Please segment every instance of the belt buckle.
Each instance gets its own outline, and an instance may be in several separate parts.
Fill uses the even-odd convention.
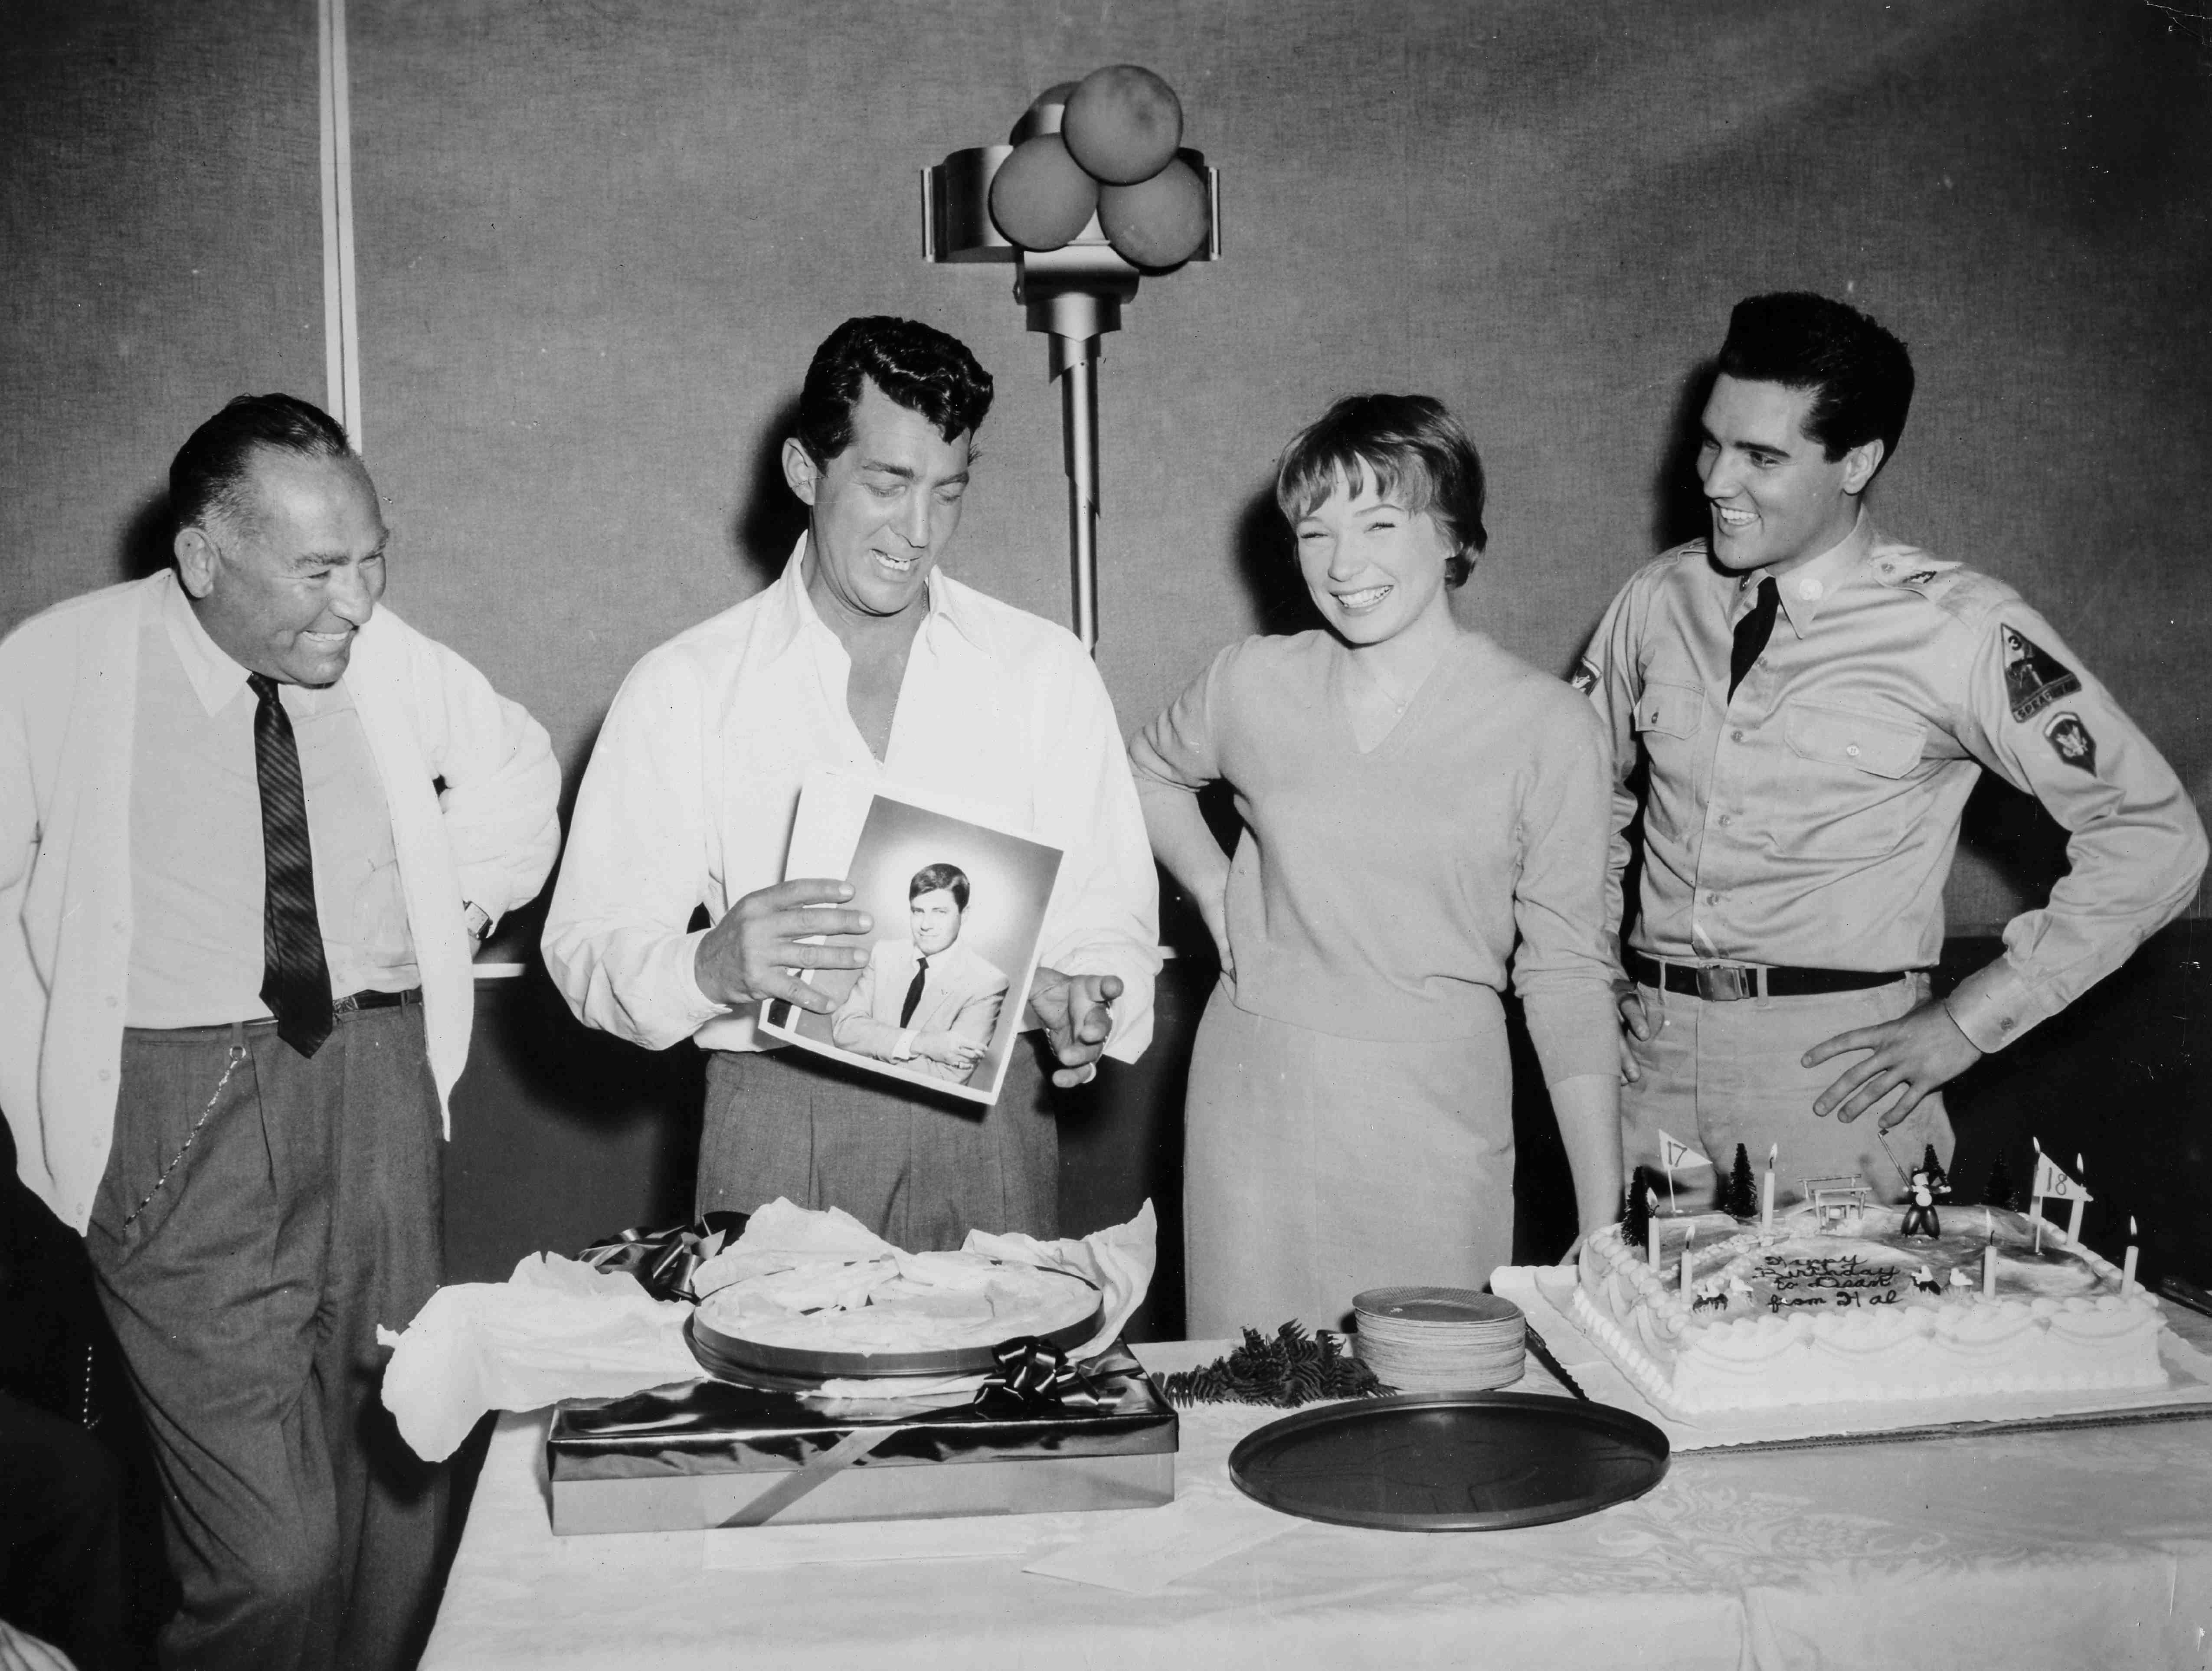
[[[1712,1002],[1736,1001],[1757,996],[1756,971],[1739,964],[1696,965],[1697,990],[1701,1000]]]

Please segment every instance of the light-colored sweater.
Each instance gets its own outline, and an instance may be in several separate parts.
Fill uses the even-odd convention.
[[[1317,630],[1291,637],[1254,637],[1231,647],[1145,732],[1133,753],[1140,775],[1190,791],[1225,778],[1246,827],[1232,861],[1225,904],[1237,1006],[1256,1014],[1342,1037],[1431,1042],[1468,1036],[1511,970],[1547,1080],[1616,1072],[1610,955],[1604,939],[1609,751],[1584,702],[1565,684],[1524,664],[1480,634],[1463,633],[1433,670],[1393,731],[1370,753],[1358,749],[1341,689],[1348,652],[1331,635]]]
[[[33,618],[0,642],[0,1103],[15,1135],[21,1178],[62,1219],[82,1230],[88,1222],[112,1142],[131,939],[131,779],[141,624],[177,581],[167,573],[71,599]],[[465,1063],[474,995],[464,900],[497,917],[542,886],[557,850],[559,773],[544,730],[459,656],[380,608],[358,634],[343,683],[353,698],[389,807],[408,920],[422,978],[428,1054],[442,1103]]]

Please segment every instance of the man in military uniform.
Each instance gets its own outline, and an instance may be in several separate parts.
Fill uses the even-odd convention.
[[[1626,787],[1639,757],[1645,763],[1640,914],[1623,950],[1624,1164],[1652,1163],[1661,1127],[1694,1131],[1707,1154],[1780,1145],[1784,1179],[1856,1171],[1893,1195],[1901,1182],[1877,1132],[1908,1154],[1928,1145],[1948,1164],[1953,1139],[1940,1089],[1985,1053],[2013,1041],[2109,972],[2191,899],[2206,861],[2203,827],[2175,774],[2043,617],[2002,582],[1883,536],[1860,503],[1903,429],[1914,381],[1909,356],[1893,335],[1847,306],[1808,294],[1751,297],[1735,307],[1703,418],[1698,463],[1711,533],[1645,564],[1609,606],[1577,677],[1609,725],[1616,748],[1613,900],[1618,922],[1636,798]],[[1943,941],[1942,892],[1967,795],[1983,769],[2033,795],[2069,833],[2069,872],[2043,905],[2007,925],[2005,953],[1936,1003],[1928,979]]]

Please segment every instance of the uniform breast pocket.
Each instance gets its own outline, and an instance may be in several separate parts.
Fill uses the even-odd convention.
[[[1785,736],[1791,750],[1800,759],[1893,780],[1905,778],[1920,763],[1924,738],[1923,728],[1917,725],[1837,705],[1800,702],[1790,703],[1784,714]]]
[[[1701,728],[1705,708],[1705,692],[1698,686],[1648,678],[1635,704],[1633,726],[1647,749],[1657,749],[1662,738],[1686,741],[1695,737]]]

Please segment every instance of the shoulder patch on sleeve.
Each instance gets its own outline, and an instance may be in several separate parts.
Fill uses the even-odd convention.
[[[2006,697],[2014,720],[2022,723],[2067,696],[2077,694],[2082,688],[2078,676],[2016,628],[2002,623],[1997,628],[2003,650]]]
[[[2077,714],[2069,710],[2057,713],[2043,726],[2043,735],[2063,762],[2077,767],[2094,776],[2096,772],[2096,742]]]

